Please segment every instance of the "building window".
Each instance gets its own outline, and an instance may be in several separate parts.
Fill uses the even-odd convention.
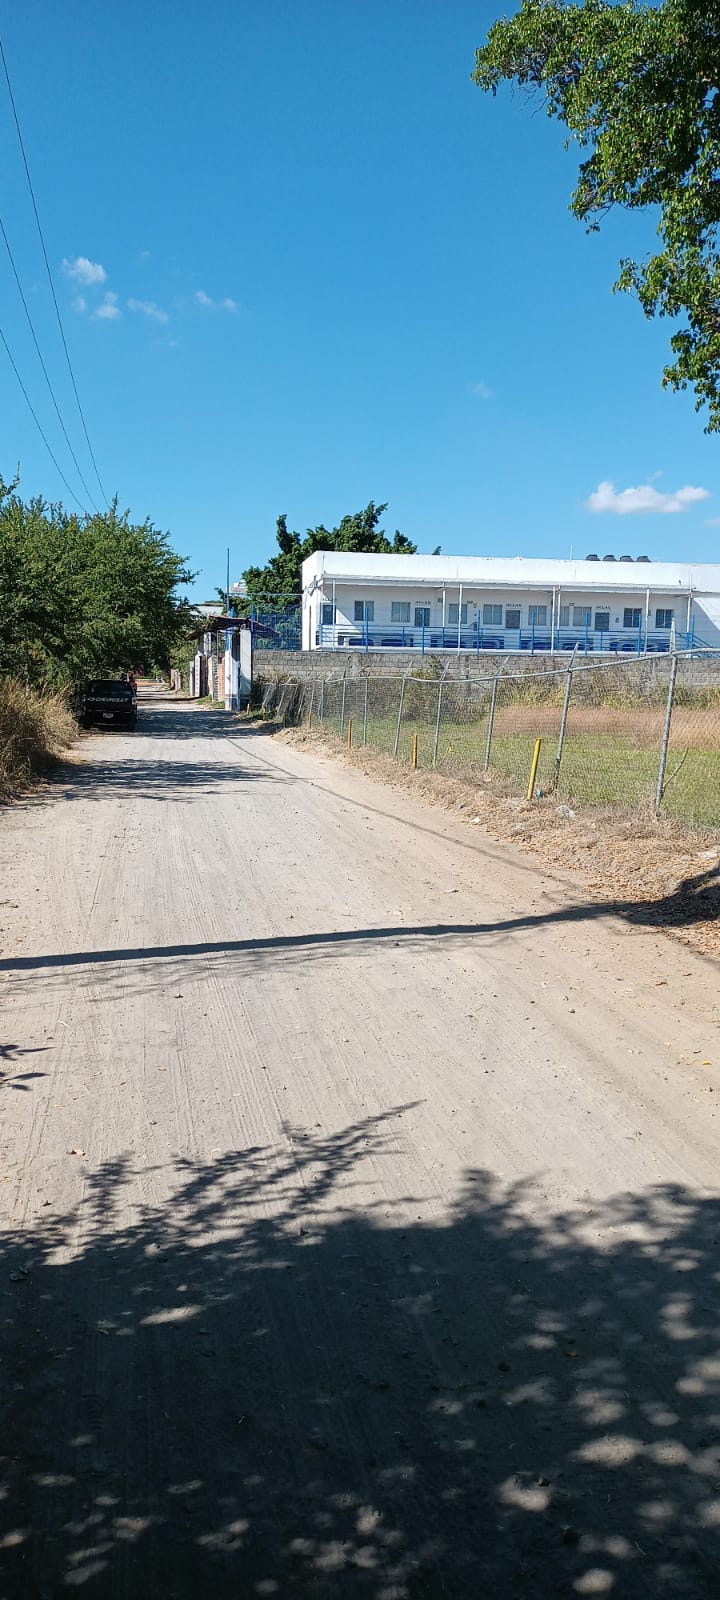
[[[626,629],[633,629],[637,630],[641,627],[642,613],[640,608],[624,608],[623,617],[623,627]]]
[[[584,627],[590,624],[591,618],[591,612],[590,608],[579,606],[573,606],[573,626],[577,628]]]
[[[520,608],[506,607],[505,616],[505,625],[507,629],[519,630],[521,625],[521,612]]]
[[[562,605],[559,607],[558,618],[558,626],[562,628],[570,626],[570,605]]]
[[[655,625],[656,629],[665,629],[670,630],[673,624],[674,612],[672,609],[657,609],[655,615]]]
[[[488,604],[483,604],[483,624],[493,626],[502,626],[502,605]]]
[[[414,614],[414,624],[416,628],[430,627],[430,607],[416,606]]]
[[[547,605],[529,605],[529,625],[533,625],[547,626]]]
[[[391,601],[391,619],[392,623],[409,624],[410,620],[410,601]]]
[[[448,606],[448,624],[457,626],[459,622],[463,626],[467,625],[468,605],[464,602],[460,608],[458,602],[451,602]]]
[[[370,622],[374,622],[374,602],[368,601],[356,601],[354,603],[354,621],[357,623]]]
[[[325,603],[322,607],[322,626],[332,626],[335,620],[334,609],[333,605],[330,603]]]
[[[595,611],[595,630],[602,632],[609,631],[610,623],[610,615],[609,611]]]

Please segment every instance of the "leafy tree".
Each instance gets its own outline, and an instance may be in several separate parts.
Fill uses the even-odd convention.
[[[542,93],[548,115],[564,123],[572,140],[585,152],[570,209],[593,230],[611,207],[650,208],[658,217],[659,248],[642,263],[623,260],[616,288],[635,291],[647,316],[658,314],[683,321],[669,341],[675,359],[664,369],[663,386],[695,390],[697,410],[708,404],[708,431],[720,431],[720,265],[716,240],[720,213],[720,0],[663,0],[655,6],[636,0],[583,0],[578,5],[559,0],[524,0],[516,15],[491,26],[485,45],[477,51],[474,82],[493,94],[504,79]]]
[[[242,573],[247,585],[249,601],[266,601],[270,597],[284,597],[287,604],[299,604],[302,585],[301,574],[302,562],[309,556],[319,550],[416,554],[417,547],[397,529],[391,541],[379,525],[387,504],[376,506],[372,500],[364,510],[344,517],[336,528],[329,530],[322,525],[306,531],[304,536],[288,530],[286,514],[278,516],[276,528],[277,553],[262,567],[251,567]]]
[[[12,488],[0,485],[0,673],[17,676],[37,687],[77,682],[86,676],[117,672],[139,662],[165,666],[176,639],[191,628],[192,612],[187,602],[177,598],[177,586],[192,579],[184,560],[171,549],[167,535],[157,531],[149,521],[136,525],[113,504],[106,513],[84,519],[37,498],[25,505]]]

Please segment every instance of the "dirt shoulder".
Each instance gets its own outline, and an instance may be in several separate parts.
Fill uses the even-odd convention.
[[[689,831],[674,821],[607,810],[583,811],[559,804],[552,796],[533,801],[498,795],[482,785],[445,775],[415,772],[369,747],[348,751],[339,739],[327,733],[288,728],[275,736],[277,741],[313,751],[462,818],[469,826],[479,827],[494,840],[512,842],[534,856],[577,876],[584,889],[610,906],[637,904],[639,920],[655,924],[703,955],[720,957],[720,839],[717,832]]]

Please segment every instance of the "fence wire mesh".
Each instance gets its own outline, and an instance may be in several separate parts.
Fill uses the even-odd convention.
[[[590,666],[574,659],[560,669],[518,672],[507,660],[493,676],[453,679],[429,669],[427,675],[306,678],[265,684],[262,711],[288,724],[308,721],[354,746],[367,745],[406,764],[414,759],[418,768],[481,781],[503,793],[526,794],[537,741],[541,741],[533,790],[571,805],[656,810],[699,829],[720,826],[720,684],[690,656],[662,656]]]

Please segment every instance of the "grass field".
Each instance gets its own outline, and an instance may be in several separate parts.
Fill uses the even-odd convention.
[[[661,704],[644,709],[632,706],[570,706],[561,766],[555,792],[559,800],[582,806],[613,806],[632,809],[655,802],[665,710]],[[522,794],[527,788],[535,739],[543,740],[536,785],[546,793],[553,789],[560,722],[560,705],[512,705],[496,710],[488,773],[484,767],[489,715],[468,704],[466,719],[440,720],[436,769]],[[713,705],[683,705],[676,706],[672,718],[663,811],[695,828],[720,826],[720,711]],[[417,733],[419,769],[432,768],[436,724],[417,703],[401,721],[397,758],[406,764],[411,760],[413,735]],[[397,711],[367,715],[367,744],[392,755],[397,729]],[[353,743],[363,743],[364,708],[357,690],[346,698],[345,734],[349,715],[353,717]],[[340,734],[340,707],[336,695],[326,709],[325,726]]]

